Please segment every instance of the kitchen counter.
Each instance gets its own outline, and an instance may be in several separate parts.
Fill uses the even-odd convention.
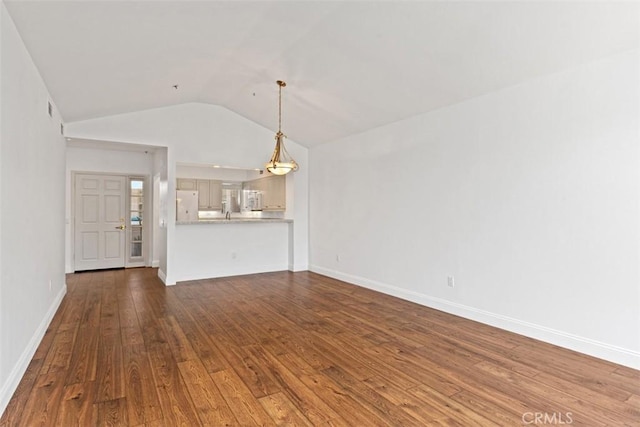
[[[226,219],[220,218],[222,219],[204,219],[188,221],[176,221],[176,225],[191,225],[214,224],[226,224],[249,223],[291,223],[294,221],[291,219],[273,218],[236,218]]]

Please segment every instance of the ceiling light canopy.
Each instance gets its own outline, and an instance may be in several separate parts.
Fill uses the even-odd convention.
[[[271,173],[277,175],[284,175],[292,171],[298,170],[298,165],[288,153],[284,145],[283,137],[287,137],[281,131],[281,119],[282,115],[281,110],[281,98],[282,88],[286,86],[285,81],[278,80],[277,83],[279,87],[279,93],[278,104],[279,108],[278,117],[278,131],[275,136],[276,142],[275,148],[270,161],[266,165],[266,169]]]

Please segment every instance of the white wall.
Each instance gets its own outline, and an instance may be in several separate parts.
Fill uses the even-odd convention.
[[[262,168],[271,155],[274,145],[274,133],[222,107],[198,103],[188,103],[179,105],[65,124],[65,135],[75,138],[112,141],[167,147],[167,206],[175,206],[176,163],[194,163],[217,164],[245,168]],[[308,186],[307,149],[287,139],[287,149],[300,165],[301,170],[287,178],[287,192],[293,189],[291,214],[294,220],[292,238],[294,244],[292,270],[306,270],[308,266],[308,201],[306,191]],[[181,279],[172,276],[172,268],[175,232],[175,209],[168,209],[166,214],[167,264],[165,283],[172,284]]]
[[[189,280],[286,270],[288,266],[288,235],[292,223],[277,222],[257,223],[230,223],[221,221],[213,224],[178,225],[176,229],[174,274],[182,280]]]
[[[311,150],[311,200],[310,233],[312,270],[624,364],[640,368],[640,277],[639,266],[640,220],[638,51],[632,51],[545,77],[316,148]],[[455,288],[447,287],[447,276],[455,276]]]
[[[72,147],[68,147],[66,151],[66,174],[65,191],[66,209],[65,214],[66,218],[65,243],[65,269],[67,273],[73,272],[73,235],[72,224],[73,219],[72,204],[73,206],[72,172],[97,172],[109,174],[115,174],[147,177],[146,200],[145,206],[152,206],[150,194],[152,180],[154,152],[149,153],[107,149]],[[145,228],[145,234],[150,231]],[[152,210],[146,214],[152,214]],[[146,251],[154,247],[150,246]]]
[[[64,270],[64,206],[65,142],[60,133],[60,117],[55,109],[52,118],[47,114],[47,103],[51,98],[3,3],[0,7],[0,50],[1,54],[0,87],[0,196],[1,204],[0,237],[0,414],[4,409],[18,384],[66,290]]]
[[[154,213],[153,232],[154,252],[153,265],[159,267],[159,275],[166,284],[167,259],[167,245],[168,203],[169,196],[168,191],[168,156],[166,148],[159,148],[155,150],[154,159],[153,171],[154,189]]]
[[[253,170],[229,168],[219,167],[221,168],[214,168],[209,165],[184,165],[178,164],[176,167],[176,174],[178,178],[211,179],[234,182],[242,182],[260,178],[265,175],[260,175],[259,171]]]

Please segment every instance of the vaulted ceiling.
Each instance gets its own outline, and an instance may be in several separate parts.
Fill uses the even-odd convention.
[[[201,102],[221,105],[267,128],[277,130],[277,79],[288,82],[283,94],[283,131],[294,140],[308,147],[410,117],[626,50],[639,48],[639,5],[632,2],[517,2],[298,1],[4,1],[62,116],[68,122],[188,102]]]

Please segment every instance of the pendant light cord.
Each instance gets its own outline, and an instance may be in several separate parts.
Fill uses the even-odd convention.
[[[282,119],[281,107],[282,101],[281,103],[281,98],[282,88],[287,85],[284,81],[278,80],[277,83],[279,87],[279,108],[278,129],[278,133],[281,134],[281,117]]]

